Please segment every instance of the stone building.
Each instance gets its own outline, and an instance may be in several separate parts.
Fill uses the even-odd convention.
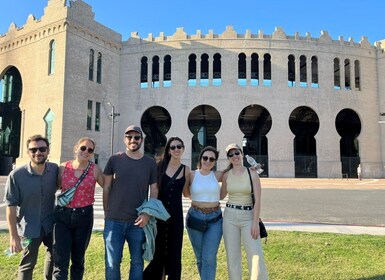
[[[359,163],[364,179],[385,177],[385,86],[385,40],[372,46],[364,36],[359,42],[341,37],[334,41],[324,30],[318,39],[309,35],[288,35],[279,27],[270,35],[262,33],[252,34],[247,30],[241,35],[229,25],[222,34],[196,32],[190,35],[180,28],[170,37],[162,33],[157,37],[151,34],[142,39],[134,31],[126,42],[120,34],[96,22],[91,7],[83,1],[49,0],[41,20],[29,15],[24,26],[20,28],[11,23],[8,32],[0,37],[0,170],[6,175],[13,161],[18,165],[27,161],[25,142],[29,136],[38,133],[45,135],[52,141],[50,161],[61,162],[72,158],[74,142],[82,136],[92,137],[97,142],[96,161],[103,167],[112,152],[124,150],[123,131],[130,124],[140,124],[145,132],[144,153],[155,156],[160,152],[168,137],[177,135],[185,141],[184,162],[195,168],[197,156],[203,146],[212,145],[221,151],[217,166],[220,170],[228,164],[224,150],[231,141],[243,146],[245,152],[264,164],[264,177],[354,177]]]

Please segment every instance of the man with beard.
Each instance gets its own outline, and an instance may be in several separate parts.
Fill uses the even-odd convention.
[[[13,170],[8,176],[6,184],[5,202],[7,206],[6,211],[6,215],[10,237],[10,248],[13,253],[23,251],[20,264],[18,270],[18,279],[33,279],[33,270],[37,261],[39,248],[42,242],[46,248],[44,272],[44,279],[52,279],[52,271],[53,267],[52,254],[52,233],[54,221],[53,213],[55,201],[55,194],[57,186],[58,166],[53,163],[46,162],[49,152],[49,140],[39,135],[34,135],[27,140],[27,152],[30,159],[29,163]],[[20,241],[30,239],[31,241],[27,247],[23,249]]]
[[[145,241],[145,236],[143,228],[147,223],[150,217],[146,214],[142,214],[138,216],[137,209],[144,201],[148,199],[148,192],[150,186],[150,198],[157,198],[158,194],[157,175],[157,167],[154,159],[147,156],[140,152],[140,148],[144,140],[141,128],[132,124],[125,131],[124,138],[124,142],[126,146],[126,152],[117,154],[110,157],[104,170],[105,180],[103,191],[103,205],[105,213],[104,241],[105,245],[105,275],[107,280],[121,279],[120,266],[122,258],[125,241],[127,241],[130,252],[130,266],[129,279],[142,279],[144,266],[143,253],[143,244]]]

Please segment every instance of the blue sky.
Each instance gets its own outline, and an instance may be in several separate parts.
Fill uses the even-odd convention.
[[[216,34],[221,34],[227,25],[232,25],[238,34],[243,34],[248,29],[255,34],[260,30],[269,35],[274,31],[275,27],[282,27],[287,35],[294,35],[295,32],[299,32],[300,36],[305,36],[308,31],[312,37],[318,38],[323,30],[328,31],[330,36],[336,40],[342,35],[346,41],[350,36],[358,43],[362,36],[367,36],[371,44],[385,38],[385,0],[324,0],[320,1],[302,0],[241,0],[237,1],[223,0],[151,0],[141,1],[119,0],[85,0],[92,7],[97,21],[123,35],[123,40],[127,40],[133,31],[139,32],[139,37],[146,38],[149,32],[157,37],[161,31],[168,37],[175,33],[177,27],[183,27],[188,34],[195,34],[197,30],[201,30],[203,34],[207,34],[210,29]],[[48,0],[0,0],[0,34],[5,34],[12,21],[19,27],[24,25],[29,14],[33,14],[37,19],[41,18]]]

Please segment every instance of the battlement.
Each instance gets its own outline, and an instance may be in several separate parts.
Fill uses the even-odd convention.
[[[172,36],[165,36],[164,32],[160,32],[159,37],[154,37],[152,33],[149,33],[147,38],[140,38],[138,32],[132,32],[129,42],[131,38],[136,39],[142,39],[143,41],[154,42],[164,42],[171,41],[192,40],[229,39],[241,39],[245,40],[249,39],[258,40],[274,40],[303,41],[350,46],[369,48],[374,47],[381,48],[381,44],[377,42],[375,46],[371,45],[366,36],[362,36],[360,42],[354,42],[353,38],[349,37],[348,41],[345,41],[343,36],[339,36],[338,40],[333,40],[328,33],[328,31],[321,31],[321,34],[319,38],[311,37],[311,33],[306,33],[306,36],[302,36],[297,32],[292,36],[288,36],[281,27],[276,27],[274,32],[270,35],[264,34],[263,30],[259,30],[257,34],[252,34],[249,29],[243,34],[239,34],[234,30],[233,26],[227,26],[224,32],[220,34],[214,34],[212,29],[207,34],[203,34],[201,30],[197,30],[195,35],[189,35],[185,32],[183,27],[178,27]]]

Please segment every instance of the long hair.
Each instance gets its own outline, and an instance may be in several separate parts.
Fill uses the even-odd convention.
[[[206,146],[206,147],[202,149],[199,155],[198,159],[197,168],[200,169],[202,165],[201,164],[202,157],[203,155],[206,151],[210,151],[214,153],[215,155],[216,160],[218,159],[219,155],[219,151],[215,148],[212,146]]]
[[[159,160],[158,167],[157,178],[159,189],[161,189],[161,182],[162,178],[166,171],[171,158],[170,150],[171,142],[176,141],[180,142],[183,147],[184,147],[184,142],[178,137],[170,137],[167,142],[162,156],[160,162]]]

